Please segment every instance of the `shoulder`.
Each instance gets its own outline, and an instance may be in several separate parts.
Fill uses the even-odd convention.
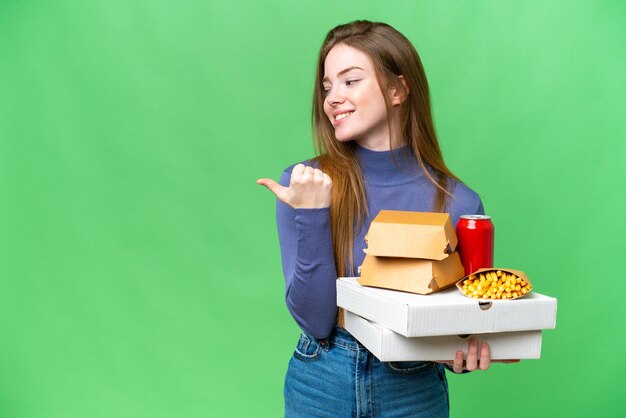
[[[456,205],[462,206],[466,206],[475,207],[479,204],[481,200],[479,194],[464,183],[457,181],[453,181],[453,185],[451,189],[452,193],[453,200]]]
[[[479,194],[463,183],[458,181],[453,181],[453,184],[451,188],[452,196],[449,200],[448,207],[449,212],[455,224],[457,223],[461,215],[472,214],[484,214],[483,204]]]
[[[294,167],[299,164],[303,164],[306,166],[310,166],[316,168],[319,166],[319,160],[316,158],[311,158],[311,159],[292,164],[283,170],[283,172],[281,175],[279,183],[284,186],[288,186],[290,181],[291,173]]]

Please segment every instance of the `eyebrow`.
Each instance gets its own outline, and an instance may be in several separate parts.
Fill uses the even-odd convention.
[[[352,66],[342,70],[337,73],[337,76],[340,76],[352,70],[356,69],[364,71],[362,68],[356,66]],[[324,77],[322,81],[323,82],[325,82],[330,81],[328,77]]]

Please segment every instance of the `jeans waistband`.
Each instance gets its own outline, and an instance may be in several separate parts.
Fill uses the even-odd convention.
[[[361,344],[347,331],[343,327],[335,326],[328,337],[323,339],[319,339],[303,332],[309,340],[317,344],[326,349],[330,346],[336,346],[353,351],[361,350],[365,350],[365,347]]]
[[[343,328],[336,325],[328,338],[331,345],[335,345],[338,346],[355,351],[358,350],[363,350],[364,348],[350,333]]]

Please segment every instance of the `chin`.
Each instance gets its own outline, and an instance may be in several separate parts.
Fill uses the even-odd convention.
[[[354,135],[339,134],[338,135],[336,131],[335,134],[335,139],[340,142],[348,142],[354,140]]]

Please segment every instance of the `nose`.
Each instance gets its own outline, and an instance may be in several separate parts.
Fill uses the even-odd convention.
[[[327,103],[332,106],[335,106],[344,102],[345,98],[338,91],[338,89],[332,88],[327,92],[326,99]]]

